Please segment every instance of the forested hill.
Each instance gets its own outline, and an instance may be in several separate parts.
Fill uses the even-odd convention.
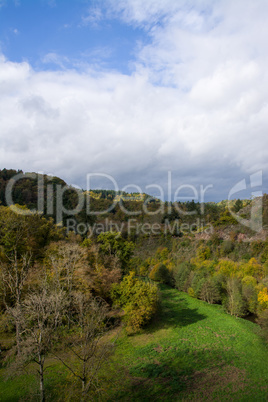
[[[153,199],[124,196],[107,192],[84,191],[78,192],[59,178],[46,176],[26,175],[20,171],[4,170],[0,171],[2,205],[0,205],[0,350],[0,394],[7,400],[31,400],[32,383],[28,375],[25,390],[14,384],[22,384],[24,369],[39,373],[40,399],[62,400],[63,392],[73,390],[76,400],[99,400],[99,389],[107,389],[107,400],[125,400],[143,385],[138,396],[146,395],[154,397],[160,390],[164,400],[184,399],[208,392],[208,379],[213,379],[215,397],[224,394],[233,400],[230,390],[230,379],[239,371],[237,397],[246,390],[245,398],[259,395],[256,400],[267,400],[267,369],[260,359],[268,353],[262,339],[268,339],[268,239],[265,224],[267,220],[267,196],[254,200],[235,200],[231,202],[201,204],[197,202],[169,203]],[[109,390],[110,379],[119,371],[117,360],[121,365],[121,372],[128,377],[129,384],[123,382],[116,392]],[[235,324],[225,313],[237,317],[248,317],[257,321],[261,326]],[[16,205],[5,205],[7,191],[14,184],[11,194]],[[10,368],[19,375],[18,379],[9,379],[9,386],[4,383]],[[199,384],[199,388],[192,394],[192,378]],[[206,376],[200,391],[200,374],[201,370]],[[81,195],[82,202],[79,211],[74,211]],[[44,215],[32,211],[41,205]],[[229,376],[223,387],[221,381],[227,372]],[[152,343],[149,347],[143,341],[143,335]],[[259,231],[254,230],[255,223],[261,223]],[[177,384],[188,384],[186,390]],[[250,350],[245,357],[245,345]],[[162,302],[158,289],[162,289]],[[44,191],[38,192],[41,183]],[[92,208],[87,210],[87,200]],[[15,174],[20,180],[13,180]],[[120,334],[117,342],[116,331]],[[159,287],[160,283],[169,287]],[[110,355],[113,350],[116,357]]]
[[[0,172],[0,204],[7,207],[6,191],[8,184],[12,186],[12,203],[27,207],[31,210],[38,208],[38,194],[40,183],[43,189],[43,213],[45,217],[52,217],[56,222],[56,211],[59,206],[57,203],[57,196],[62,197],[62,205],[65,210],[69,211],[76,208],[79,202],[77,189],[69,185],[63,180],[55,176],[43,175],[35,173],[25,173],[21,170],[7,169],[2,169]],[[142,202],[149,199],[150,203],[159,203],[159,200],[144,193],[127,193],[123,191],[91,189],[89,191],[81,190],[80,191],[84,198],[84,204],[80,212],[76,214],[75,218],[77,223],[82,222],[91,224],[95,222],[94,215],[86,214],[85,207],[90,198],[91,211],[104,211],[108,210],[113,217],[119,209],[116,204],[121,203],[122,206],[124,203],[132,209],[137,209]],[[67,213],[63,213],[63,224],[66,224],[66,218],[70,215]]]
[[[14,186],[13,201],[18,204],[30,206],[36,205],[38,193],[38,183],[37,174],[33,172],[24,174],[22,170],[6,169],[0,170],[0,200],[2,205],[6,205],[5,191],[8,182],[17,175],[21,174],[25,176],[18,179]],[[120,191],[101,189],[91,189],[86,193],[93,198],[98,199],[103,199],[112,201],[122,199],[124,200],[141,201],[149,197],[154,198],[147,194],[133,193],[128,193],[124,191]],[[56,185],[67,186],[71,192],[74,188],[68,185],[65,181],[55,176],[45,175],[38,174],[42,177],[42,182],[46,188],[49,184],[55,188]],[[32,178],[28,177],[32,174]]]
[[[256,236],[256,232],[252,231],[249,225],[245,225],[242,220],[250,222],[255,218],[252,214],[254,200],[236,200],[228,201],[224,200],[218,203],[210,202],[203,204],[193,201],[167,203],[146,194],[119,192],[112,190],[98,190],[80,191],[83,203],[75,214],[71,211],[76,209],[79,202],[79,195],[77,189],[68,185],[61,178],[33,173],[24,174],[22,170],[2,169],[0,173],[0,202],[2,206],[7,206],[6,193],[6,187],[11,185],[12,179],[16,178],[12,185],[11,197],[13,203],[25,206],[31,210],[38,209],[38,190],[41,182],[43,190],[42,197],[42,214],[47,218],[52,218],[55,223],[67,226],[69,217],[76,221],[72,228],[76,230],[78,224],[85,225],[85,228],[94,227],[108,220],[110,225],[116,225],[124,235],[135,237],[139,235],[151,235],[170,234],[174,236],[180,236],[189,234],[207,237],[214,231],[220,232],[223,238],[227,236],[234,230],[247,237]],[[261,199],[262,209],[257,212],[263,216],[257,216],[261,223],[261,228],[265,231],[268,226],[268,197],[265,193]],[[141,234],[136,225],[143,225],[147,222],[151,228]],[[135,220],[136,228],[130,228],[128,223]],[[84,229],[80,234],[86,237],[88,232]],[[56,213],[61,207],[62,213],[59,218]],[[151,230],[152,225],[155,225],[153,234]],[[106,226],[103,231],[110,230]]]

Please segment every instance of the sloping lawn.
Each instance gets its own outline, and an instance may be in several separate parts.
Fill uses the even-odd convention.
[[[119,340],[116,354],[117,359],[125,373],[125,379],[124,384],[110,399],[153,401],[196,400],[225,400],[264,401],[268,400],[268,349],[263,343],[259,335],[259,326],[248,321],[227,315],[220,306],[208,304],[190,297],[186,294],[162,285],[162,309],[155,321],[145,330],[141,334],[130,337],[123,336]]]
[[[127,337],[122,330],[117,340],[117,345],[113,359],[103,370],[100,385],[101,393],[99,398],[94,396],[93,400],[110,401],[205,401],[268,401],[268,350],[259,335],[259,327],[254,323],[227,315],[220,306],[208,304],[190,297],[186,294],[165,286],[161,286],[162,300],[162,309],[151,324],[139,334]],[[34,375],[26,375],[12,378],[6,381],[6,369],[2,368],[0,372],[0,401],[17,401],[21,400],[38,401],[38,384]],[[58,362],[51,360],[48,363],[49,367],[45,381],[47,386],[47,401],[76,401],[76,391],[72,388],[68,374]],[[109,338],[113,337],[117,330],[110,333]]]

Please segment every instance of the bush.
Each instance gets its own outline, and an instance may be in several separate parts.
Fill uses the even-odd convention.
[[[226,285],[227,296],[224,302],[224,304],[225,308],[228,313],[237,317],[241,317],[245,315],[247,308],[245,299],[243,298],[242,291],[242,286],[240,281],[236,278],[229,278]]]
[[[192,286],[191,285],[187,286],[189,281],[188,280],[192,271],[192,267],[191,264],[187,263],[181,263],[183,264],[179,264],[179,266],[174,269],[173,274],[176,288],[181,291],[187,291],[188,287]]]
[[[196,295],[194,290],[191,286],[189,289],[188,287],[188,295],[194,298],[196,297]]]
[[[259,313],[258,317],[257,322],[260,326],[262,330],[262,333],[266,341],[268,342],[268,309],[265,310]]]
[[[166,284],[171,284],[171,276],[169,271],[165,265],[163,264],[158,264],[154,266],[149,275],[149,277],[151,280]]]
[[[211,255],[211,251],[209,247],[203,244],[204,245],[199,246],[197,250],[197,256],[200,261],[204,261],[210,259]]]
[[[233,242],[229,240],[225,241],[224,241],[222,245],[222,254],[225,256],[229,254],[233,251],[235,246]]]
[[[247,307],[248,311],[252,313],[256,313],[258,305],[257,292],[256,288],[257,284],[257,282],[255,278],[251,276],[245,276],[242,280],[242,294],[244,298],[247,302]]]
[[[203,285],[200,292],[200,296],[201,300],[205,301],[210,304],[212,304],[218,302],[220,299],[220,294],[219,289],[215,280],[212,279],[214,278],[209,278],[203,282]]]
[[[113,302],[123,308],[125,312],[124,320],[126,323],[126,329],[129,334],[139,331],[145,324],[149,322],[157,310],[159,299],[158,289],[156,285],[139,279],[135,277],[135,273],[131,272],[129,275],[125,276],[123,280],[120,284],[114,285],[111,294]]]
[[[198,271],[194,273],[194,276],[192,281],[191,286],[197,298],[200,298],[200,293],[204,283],[206,280],[207,275],[203,272],[202,271]]]

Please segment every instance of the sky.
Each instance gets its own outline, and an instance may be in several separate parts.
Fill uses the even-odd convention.
[[[200,201],[217,201],[227,199],[233,188],[241,189],[231,196],[237,198],[249,197],[255,191],[267,192],[268,152],[268,0],[21,0],[0,0],[0,169],[9,168],[56,175],[70,184],[85,188],[119,188],[128,191],[142,191],[173,201],[183,196]],[[263,178],[254,184],[255,175]]]

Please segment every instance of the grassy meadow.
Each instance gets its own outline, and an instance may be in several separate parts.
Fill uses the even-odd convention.
[[[184,401],[188,400],[199,401],[227,400],[238,401],[268,401],[268,348],[264,344],[259,334],[259,327],[254,323],[227,315],[219,305],[210,305],[169,287],[161,285],[162,306],[157,316],[149,326],[137,335],[126,336],[123,330],[117,336],[115,353],[111,363],[103,370],[100,385],[101,392],[99,398],[95,395],[94,400],[117,401]],[[26,374],[6,380],[6,369],[2,368],[0,372],[0,401],[38,400],[36,379],[33,374]],[[59,363],[51,359],[47,372],[46,381],[48,388],[48,400],[76,400],[75,389],[68,389],[68,374]]]

